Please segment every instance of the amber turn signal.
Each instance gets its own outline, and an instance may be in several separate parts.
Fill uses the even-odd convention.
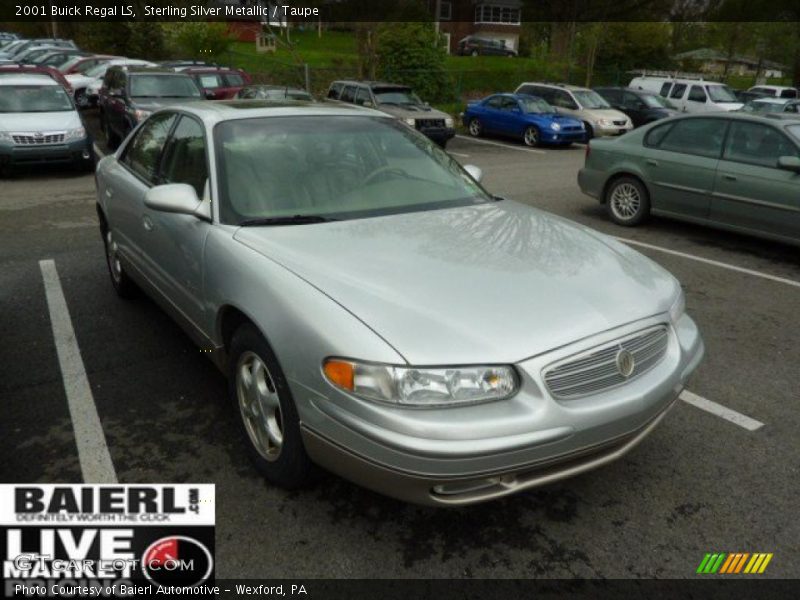
[[[334,359],[329,359],[325,361],[323,369],[326,377],[331,382],[340,387],[351,391],[354,390],[354,364],[346,361]]]

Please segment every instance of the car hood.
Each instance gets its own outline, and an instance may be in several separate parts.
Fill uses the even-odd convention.
[[[70,129],[75,129],[82,126],[80,117],[76,111],[44,112],[18,113],[0,113],[0,131],[27,132],[37,132],[64,131]]]
[[[733,111],[741,109],[744,105],[743,103],[735,102],[720,102],[713,105],[723,111]]]
[[[97,81],[97,78],[89,77],[85,75],[78,73],[70,74],[65,76],[67,80],[74,89],[80,89],[85,87]]]
[[[239,228],[234,238],[287,268],[357,316],[413,364],[474,364],[483,362],[512,363],[614,327],[668,310],[679,286],[674,278],[655,263],[606,236],[536,209],[507,200],[496,203],[339,222],[295,226]]]
[[[396,106],[381,104],[377,108],[381,111],[393,116],[400,118],[444,119],[451,116],[438,110],[423,105],[405,106]]]
[[[528,113],[524,115],[528,120],[535,121],[543,121],[548,123],[555,122],[559,123],[561,125],[569,126],[582,125],[581,121],[573,117],[557,113]]]

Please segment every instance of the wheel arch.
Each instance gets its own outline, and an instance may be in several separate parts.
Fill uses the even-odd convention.
[[[649,199],[652,199],[652,194],[649,186],[643,177],[634,170],[630,169],[623,169],[616,172],[609,176],[603,186],[602,192],[600,196],[600,204],[606,204],[607,202],[606,197],[611,185],[620,178],[627,177],[637,180],[643,186],[647,193]]]

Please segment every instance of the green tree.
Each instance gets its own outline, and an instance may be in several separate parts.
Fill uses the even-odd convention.
[[[228,51],[233,41],[233,37],[229,32],[227,26],[224,22],[211,22],[198,21],[194,22],[179,22],[162,24],[168,46],[175,56],[190,59],[218,58]]]
[[[423,98],[429,101],[448,101],[453,99],[453,87],[445,70],[446,56],[442,41],[435,31],[433,24],[429,22],[390,22],[379,25],[377,35],[378,74],[382,78],[411,86]]]
[[[106,21],[84,23],[75,33],[75,40],[81,48],[94,52],[154,60],[164,59],[168,54],[162,26],[158,23],[145,21],[139,22],[130,21],[124,22]]]

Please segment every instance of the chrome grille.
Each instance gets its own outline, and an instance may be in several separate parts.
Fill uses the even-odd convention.
[[[661,325],[637,333],[617,341],[602,345],[559,362],[545,371],[544,378],[549,390],[555,398],[572,398],[601,392],[613,387],[623,384],[645,373],[655,366],[666,354],[668,343],[668,330],[666,326]],[[622,350],[627,350],[634,358],[634,367],[632,373],[626,378],[617,367],[617,355]]]
[[[20,145],[34,145],[53,144],[64,143],[65,132],[48,132],[46,133],[12,133],[12,138],[15,144]]]

